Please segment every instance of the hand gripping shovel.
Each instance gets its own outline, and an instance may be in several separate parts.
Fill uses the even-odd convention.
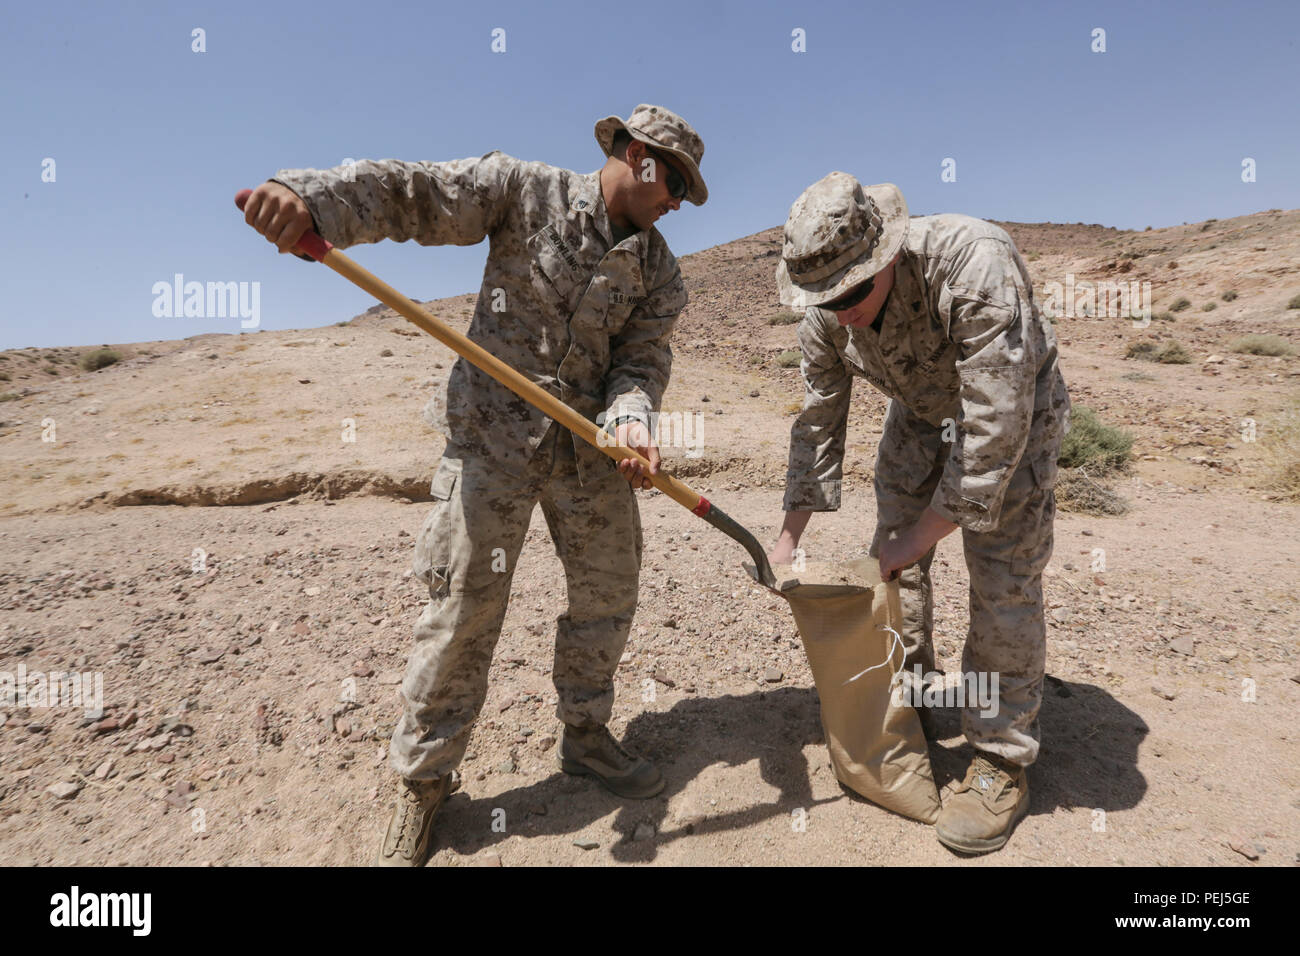
[[[417,304],[344,255],[314,231],[310,230],[301,237],[294,250],[328,266],[397,312],[550,417],[616,461],[628,458],[639,460],[647,469],[650,463],[637,452],[613,442],[598,426],[462,334],[448,327]],[[755,536],[715,505],[671,475],[661,470],[657,475],[646,475],[656,488],[742,545],[754,561],[756,578],[771,589],[777,584],[765,551]],[[242,210],[252,192],[246,189],[236,194],[235,204]]]

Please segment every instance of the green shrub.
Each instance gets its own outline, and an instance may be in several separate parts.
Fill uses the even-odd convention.
[[[1231,302],[1238,298],[1238,292],[1234,290],[1228,290],[1221,294],[1221,299],[1226,302]]]
[[[801,352],[797,350],[787,350],[780,353],[776,359],[778,366],[785,368],[799,367],[801,361]]]
[[[1300,295],[1296,295],[1288,302],[1287,307],[1289,309],[1300,309]]]
[[[86,371],[97,371],[121,360],[120,354],[110,349],[101,349],[84,354],[80,361],[81,368]]]
[[[803,317],[797,313],[785,311],[773,314],[766,319],[766,324],[770,326],[786,325],[798,323]]]
[[[1155,356],[1159,348],[1158,342],[1150,340],[1141,340],[1130,343],[1126,351],[1125,358],[1149,361],[1155,361]]]
[[[1230,344],[1231,351],[1263,356],[1288,356],[1294,354],[1295,349],[1288,341],[1278,336],[1257,334],[1253,334],[1238,338]]]
[[[1124,469],[1128,464],[1134,439],[1132,435],[1118,428],[1103,424],[1089,406],[1075,405],[1071,410],[1069,431],[1063,441],[1058,461],[1062,468],[1086,468],[1092,477],[1097,477]]]
[[[1217,307],[1217,303],[1213,301],[1209,301],[1202,306],[1202,312],[1209,312],[1214,311]]]
[[[1183,311],[1189,308],[1192,304],[1190,300],[1184,297],[1177,299],[1169,308],[1171,312],[1176,312]]]
[[[0,402],[6,402],[16,400],[21,397],[19,393],[13,392],[8,392],[4,393],[0,393]]]
[[[7,372],[0,372],[0,381],[11,381],[11,374]]]
[[[1152,316],[1154,320],[1170,322],[1176,321],[1176,317],[1170,312],[1164,312],[1156,313]]]

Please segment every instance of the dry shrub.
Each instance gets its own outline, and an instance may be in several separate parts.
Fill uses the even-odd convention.
[[[1294,348],[1287,340],[1278,336],[1261,334],[1252,334],[1238,338],[1231,343],[1230,347],[1234,352],[1265,356],[1288,356],[1294,353]]]
[[[1055,491],[1057,503],[1062,510],[1093,515],[1111,516],[1124,515],[1128,510],[1128,504],[1126,500],[1107,486],[1090,477],[1083,468],[1062,469],[1059,473]]]
[[[1260,430],[1260,444],[1268,467],[1263,486],[1284,500],[1300,502],[1300,395],[1293,396],[1289,404],[1270,422],[1262,423]]]

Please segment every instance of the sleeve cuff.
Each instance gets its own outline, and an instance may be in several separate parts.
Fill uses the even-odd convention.
[[[929,504],[930,508],[942,518],[972,532],[985,532],[995,529],[997,522],[997,515],[991,515],[987,506],[981,502],[949,493],[941,484],[936,490]]]

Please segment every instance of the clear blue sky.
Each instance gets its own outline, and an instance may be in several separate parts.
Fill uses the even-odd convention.
[[[279,254],[241,221],[231,197],[286,167],[329,167],[351,158],[450,159],[498,150],[587,172],[603,162],[591,130],[596,119],[651,101],[680,112],[701,132],[711,198],[705,207],[685,206],[658,224],[679,256],[780,224],[800,190],[833,169],[900,185],[914,213],[952,211],[1001,220],[1083,222],[1138,228],[1300,206],[1300,6],[1292,2],[1062,4],[1053,2],[902,3],[816,2],[395,3],[347,0],[282,5],[226,0],[208,3],[7,3],[0,27],[0,139],[3,305],[0,347],[97,344],[239,331],[238,319],[154,318],[152,285],[181,272],[187,281],[260,281],[262,328],[308,327],[346,319],[375,303],[325,268]],[[406,294],[423,299],[477,290],[487,246],[438,248],[382,243],[349,253]],[[1241,182],[1242,157],[1257,160],[1257,182]],[[957,182],[940,182],[941,162],[956,159]],[[190,51],[194,27],[206,30],[206,53]],[[791,52],[793,29],[806,30],[807,53]],[[1093,28],[1106,30],[1106,53],[1091,52]],[[491,52],[491,31],[506,30],[506,53]],[[42,160],[55,159],[57,182],[41,182]]]

